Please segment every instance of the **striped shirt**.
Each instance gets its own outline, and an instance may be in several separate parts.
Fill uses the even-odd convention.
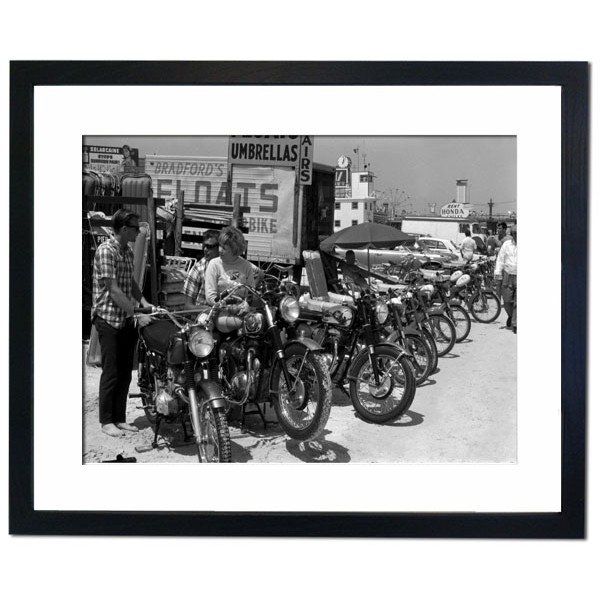
[[[204,285],[206,269],[208,263],[205,258],[203,258],[195,264],[186,278],[183,289],[183,294],[189,297],[194,305],[205,304]]]
[[[124,328],[128,316],[116,303],[112,298],[103,280],[105,278],[115,279],[118,286],[127,297],[133,300],[132,293],[134,266],[134,253],[128,244],[124,248],[113,238],[102,243],[97,249],[94,257],[93,278],[93,296],[92,319],[97,316],[103,319],[112,326],[118,329]]]

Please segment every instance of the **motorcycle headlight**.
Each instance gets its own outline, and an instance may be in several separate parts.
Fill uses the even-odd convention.
[[[281,315],[283,319],[289,322],[294,322],[299,318],[300,312],[300,307],[299,303],[297,299],[291,296],[287,296],[282,299],[279,306],[279,310]]]
[[[388,319],[389,313],[389,309],[386,302],[377,302],[375,308],[375,312],[378,324],[383,324]]]
[[[191,352],[196,356],[202,358],[208,356],[212,351],[215,343],[212,334],[206,330],[198,327],[189,337],[188,342],[188,346]]]

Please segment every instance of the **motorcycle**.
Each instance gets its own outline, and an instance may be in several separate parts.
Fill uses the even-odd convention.
[[[409,352],[412,358],[416,376],[416,385],[418,386],[424,383],[432,372],[437,368],[438,360],[438,355],[433,336],[425,329],[419,329],[409,324],[406,315],[406,302],[397,296],[389,295],[383,298],[387,303],[389,311],[389,317],[383,325],[386,341],[400,345]]]
[[[470,276],[470,280],[467,286],[460,290],[458,296],[465,304],[473,317],[476,321],[484,323],[490,323],[496,320],[500,314],[501,310],[501,301],[499,295],[485,282],[489,280],[489,272],[493,263],[493,259],[483,259],[482,261],[468,265],[467,269]]]
[[[429,280],[434,289],[431,299],[432,306],[442,309],[448,318],[450,318],[454,325],[456,330],[456,343],[460,343],[467,339],[471,330],[472,325],[470,316],[466,309],[461,305],[458,295],[463,287],[467,286],[470,280],[470,276],[464,274],[459,269],[450,275],[442,274],[438,273],[437,276]]]
[[[330,414],[332,398],[331,380],[319,345],[312,339],[285,340],[285,329],[299,317],[299,304],[297,299],[280,286],[268,281],[254,288],[239,282],[221,294],[220,300],[214,305],[208,318],[212,322],[218,342],[219,369],[227,402],[232,406],[242,406],[250,402],[263,402],[265,398],[272,404],[279,424],[290,439],[309,441],[321,436]]]
[[[403,348],[381,339],[381,325],[388,319],[388,309],[386,302],[379,300],[374,293],[353,291],[354,303],[337,304],[306,300],[294,333],[297,339],[311,338],[324,347],[332,380],[339,386],[349,382],[349,394],[355,410],[364,420],[375,423],[382,423],[398,418],[409,409],[414,399],[416,387],[415,372],[409,353]]]
[[[138,385],[141,393],[129,395],[133,397],[141,397],[143,409],[155,431],[153,447],[157,447],[157,440],[161,422],[181,421],[185,441],[191,440],[186,423],[190,421],[200,462],[231,462],[231,448],[230,435],[225,413],[225,399],[216,369],[215,340],[210,331],[195,318],[199,311],[170,311],[161,308],[149,313],[155,320],[139,330],[138,353]],[[148,309],[137,309],[137,313],[148,313]]]
[[[434,291],[433,285],[419,283],[416,275],[404,290],[395,290],[394,294],[402,299],[404,303],[404,320],[423,334],[424,339],[429,341],[432,337],[439,358],[448,354],[454,346],[456,341],[456,329],[451,319],[438,307],[431,307],[431,297]]]

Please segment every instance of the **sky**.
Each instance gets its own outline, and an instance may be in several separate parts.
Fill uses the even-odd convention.
[[[316,136],[313,161],[334,166],[342,153],[353,159],[353,167],[366,165],[375,176],[375,189],[379,192],[378,196],[390,199],[401,209],[416,213],[428,213],[430,204],[436,204],[436,211],[456,198],[456,179],[468,179],[468,196],[474,210],[489,214],[489,200],[494,200],[493,214],[504,214],[517,209],[516,189],[517,139],[513,136],[367,136]],[[139,150],[139,157],[155,154],[161,155],[227,157],[228,137],[192,136],[84,136],[84,144],[119,146],[126,143]]]

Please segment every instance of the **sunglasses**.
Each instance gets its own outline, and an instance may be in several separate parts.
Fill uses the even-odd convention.
[[[204,244],[204,249],[214,249],[218,247],[218,244]]]
[[[138,232],[140,231],[140,227],[141,226],[137,225],[126,224],[125,226],[129,228],[134,229]]]

